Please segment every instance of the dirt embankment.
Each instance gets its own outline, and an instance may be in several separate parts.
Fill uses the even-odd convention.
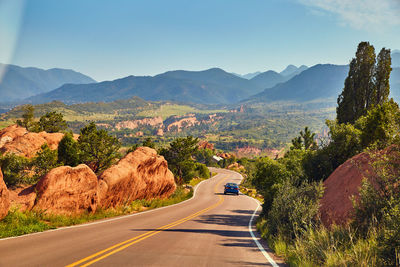
[[[325,191],[321,201],[320,212],[323,223],[327,226],[329,226],[334,223],[337,224],[346,224],[350,219],[354,210],[351,199],[354,197],[357,202],[359,195],[359,190],[362,184],[362,180],[365,178],[369,180],[373,185],[376,185],[376,170],[373,166],[377,160],[389,160],[386,158],[400,158],[399,147],[391,146],[381,151],[373,153],[364,152],[353,157],[338,167],[324,182]]]

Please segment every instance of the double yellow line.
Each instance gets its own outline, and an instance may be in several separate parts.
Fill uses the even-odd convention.
[[[67,267],[72,267],[80,265],[81,266],[88,266],[94,263],[112,255],[130,246],[168,229],[183,223],[192,219],[210,210],[211,210],[220,205],[224,202],[224,198],[219,194],[219,201],[216,203],[206,208],[188,216],[176,221],[145,233],[122,242],[100,251],[80,260],[66,266]],[[220,181],[214,188],[215,193],[217,188],[226,178]]]

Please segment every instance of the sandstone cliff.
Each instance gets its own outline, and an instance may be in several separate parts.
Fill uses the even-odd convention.
[[[4,218],[8,213],[9,208],[10,206],[9,193],[7,188],[5,184],[3,179],[3,175],[0,168],[0,219]]]
[[[97,177],[89,167],[83,164],[82,164],[75,167],[64,166],[53,169],[40,180],[35,187],[37,195],[37,198],[33,209],[44,211],[47,213],[58,214],[79,214],[86,211],[95,212],[98,202],[97,190],[98,186],[98,182]]]
[[[101,206],[105,208],[112,207],[125,204],[137,199],[151,199],[156,197],[165,198],[171,195],[176,188],[173,174],[168,168],[166,160],[161,156],[157,155],[156,150],[146,147],[141,147],[128,154],[116,164],[103,172],[99,178],[99,197]]]
[[[62,138],[63,138],[64,134],[60,133],[51,133],[41,132],[39,133],[29,132],[24,128],[16,125],[12,125],[0,131],[0,151],[4,153],[12,153],[29,158],[35,156],[36,152],[40,151],[42,145],[47,143],[50,149],[57,149],[58,145]]]

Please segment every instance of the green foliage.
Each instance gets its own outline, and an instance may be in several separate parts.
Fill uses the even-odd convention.
[[[213,158],[214,154],[214,151],[210,149],[198,149],[198,150],[194,155],[194,156],[198,162],[205,164],[207,166],[213,167],[217,167],[218,165]]]
[[[198,138],[194,138],[191,136],[184,138],[178,138],[171,142],[169,147],[160,149],[160,154],[164,156],[168,163],[169,169],[173,172],[178,183],[182,183],[183,182],[188,183],[195,175],[196,164],[192,158],[198,149]]]
[[[318,213],[319,205],[319,201],[323,194],[323,187],[322,183],[303,183],[298,186],[293,185],[290,181],[285,181],[277,187],[277,191],[267,218],[268,230],[271,235],[279,235],[283,236],[285,240],[291,240],[298,236],[300,236],[305,229],[310,225],[315,225],[318,221],[316,217]]]
[[[53,133],[62,131],[66,129],[67,128],[67,124],[65,120],[64,119],[62,114],[55,111],[51,112],[48,112],[44,115],[40,117],[39,121],[39,125],[40,129],[49,133]]]
[[[100,173],[111,165],[119,156],[118,151],[120,147],[120,142],[114,137],[109,135],[106,130],[100,129],[99,131],[93,122],[81,129],[79,138],[78,139],[78,144],[80,152],[80,161],[86,164],[96,173]]]
[[[383,104],[388,101],[390,90],[389,82],[391,70],[391,63],[390,50],[383,48],[379,54],[376,61],[374,47],[367,42],[361,42],[358,46],[355,58],[351,61],[348,76],[345,81],[344,89],[338,98],[337,119],[339,123],[349,123],[353,124],[357,119],[366,114],[366,112],[374,106]]]
[[[156,148],[155,144],[149,136],[148,138],[146,138],[143,142],[143,146],[155,149]]]
[[[77,166],[80,162],[80,152],[78,143],[73,137],[72,133],[68,132],[67,132],[61,140],[58,147],[58,162],[63,165],[67,165],[73,167]]]
[[[195,170],[198,177],[201,178],[207,179],[210,178],[210,172],[206,165],[201,163],[196,163],[196,165]]]
[[[22,122],[21,120],[17,120],[17,124],[20,126],[24,127],[29,131],[34,132],[38,132],[40,131],[40,127],[37,122],[34,121],[34,111],[35,109],[33,105],[27,104],[22,107],[23,111],[22,118]]]
[[[391,100],[375,107],[368,111],[366,115],[357,120],[355,127],[361,131],[360,139],[362,148],[371,147],[381,149],[393,143],[397,139],[399,138],[400,128],[400,112],[398,104],[391,99]]]
[[[12,153],[8,153],[0,156],[0,166],[3,173],[4,182],[8,187],[12,187],[16,185],[28,182],[29,178],[28,173],[30,169],[30,163],[28,159],[24,157],[18,156]]]
[[[291,140],[292,144],[291,150],[292,149],[301,149],[310,150],[310,149],[314,150],[318,147],[317,146],[315,139],[315,133],[311,133],[311,132],[308,127],[305,127],[304,132],[302,131],[300,131],[300,135]]]
[[[31,166],[35,173],[34,178],[34,182],[47,173],[47,172],[56,167],[60,165],[58,163],[57,150],[52,150],[48,147],[47,143],[41,146],[41,150],[37,152],[35,157],[31,160]]]

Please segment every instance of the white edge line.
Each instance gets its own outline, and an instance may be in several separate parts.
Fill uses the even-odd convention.
[[[22,235],[3,238],[0,238],[0,242],[3,241],[11,239],[21,238],[30,236],[35,235],[43,234],[51,232],[73,228],[85,227],[98,224],[124,219],[131,217],[148,213],[160,210],[182,204],[195,198],[198,187],[204,182],[208,181],[218,175],[214,175],[216,176],[211,177],[208,179],[202,181],[194,187],[193,196],[190,198],[181,202],[174,204],[149,210],[145,211],[138,212],[133,214],[123,215],[114,218],[104,219],[100,221],[98,221],[69,226],[62,227],[54,229],[45,230],[40,232],[36,232]]]
[[[248,229],[252,238],[256,244],[258,248],[264,256],[273,267],[278,267],[280,266],[276,263],[258,240],[259,239],[255,236],[254,231],[252,226],[253,224],[253,220],[257,212],[260,207],[260,203],[258,200],[246,195],[242,193],[240,193],[247,197],[253,200],[257,203],[257,207],[249,220]],[[240,173],[236,172],[233,173],[237,173],[241,176],[242,180],[244,179],[242,175]]]

